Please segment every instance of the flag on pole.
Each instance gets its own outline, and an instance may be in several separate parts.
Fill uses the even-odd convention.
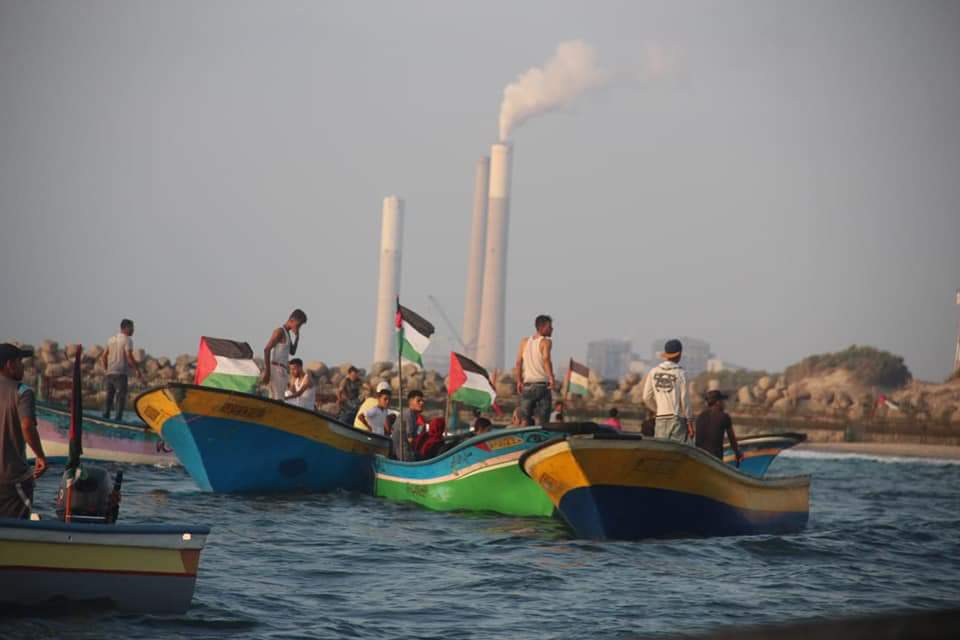
[[[435,330],[433,325],[415,312],[397,303],[396,325],[398,332],[398,345],[401,361],[405,361],[422,368],[422,355],[429,345],[431,337]]]
[[[574,395],[579,395],[584,396],[588,394],[589,378],[590,371],[588,367],[575,361],[571,357],[568,372],[568,393]]]
[[[72,384],[69,441],[68,456],[65,471],[70,474],[79,467],[82,450],[82,385],[81,368],[82,346],[77,345],[72,374]]]
[[[463,355],[451,351],[450,369],[448,379],[448,393],[454,401],[483,410],[493,405],[496,397],[496,392],[489,378],[487,371],[477,363]]]
[[[195,384],[201,386],[238,391],[246,393],[254,393],[260,374],[260,370],[253,358],[253,351],[248,343],[225,339],[203,336],[200,341],[195,379]]]

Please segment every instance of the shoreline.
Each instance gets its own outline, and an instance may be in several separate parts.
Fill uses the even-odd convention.
[[[804,451],[869,455],[896,457],[908,457],[929,459],[960,460],[960,446],[953,445],[906,443],[874,442],[804,442],[794,447],[798,451]]]

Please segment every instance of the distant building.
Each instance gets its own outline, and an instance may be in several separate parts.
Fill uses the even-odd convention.
[[[682,336],[678,338],[683,345],[683,353],[681,364],[687,372],[688,378],[694,377],[708,370],[708,361],[715,356],[710,350],[710,344],[703,340],[686,336]],[[654,341],[651,346],[651,351],[655,360],[660,361],[664,343],[669,339],[665,338]]]
[[[592,370],[603,380],[618,380],[625,375],[633,358],[631,343],[625,340],[611,339],[588,342],[587,359],[587,365]]]
[[[743,371],[748,368],[717,358],[712,358],[707,361],[706,371],[710,373],[719,373],[723,371]]]

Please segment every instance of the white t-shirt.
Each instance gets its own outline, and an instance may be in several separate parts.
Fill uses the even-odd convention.
[[[366,411],[364,415],[373,432],[380,435],[386,435],[386,418],[389,413],[389,409],[384,409],[378,406],[374,406]]]
[[[126,357],[127,352],[132,352],[133,348],[133,342],[132,337],[122,333],[120,333],[108,339],[106,348],[107,350],[107,366],[106,373],[109,375],[127,375],[129,368],[129,364]]]

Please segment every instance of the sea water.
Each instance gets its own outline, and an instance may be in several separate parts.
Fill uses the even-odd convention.
[[[194,603],[185,615],[149,616],[80,609],[64,614],[0,619],[3,638],[209,638],[229,636],[256,638],[621,638],[710,631],[729,626],[955,606],[960,598],[960,463],[787,452],[771,466],[770,475],[812,474],[811,515],[807,530],[795,535],[633,542],[597,542],[575,539],[559,519],[431,512],[419,507],[350,494],[262,496],[233,496],[202,493],[181,468],[124,467],[123,523],[161,522],[211,525],[212,532],[202,556]],[[51,513],[59,469],[55,468],[40,481],[35,499],[42,512]]]

